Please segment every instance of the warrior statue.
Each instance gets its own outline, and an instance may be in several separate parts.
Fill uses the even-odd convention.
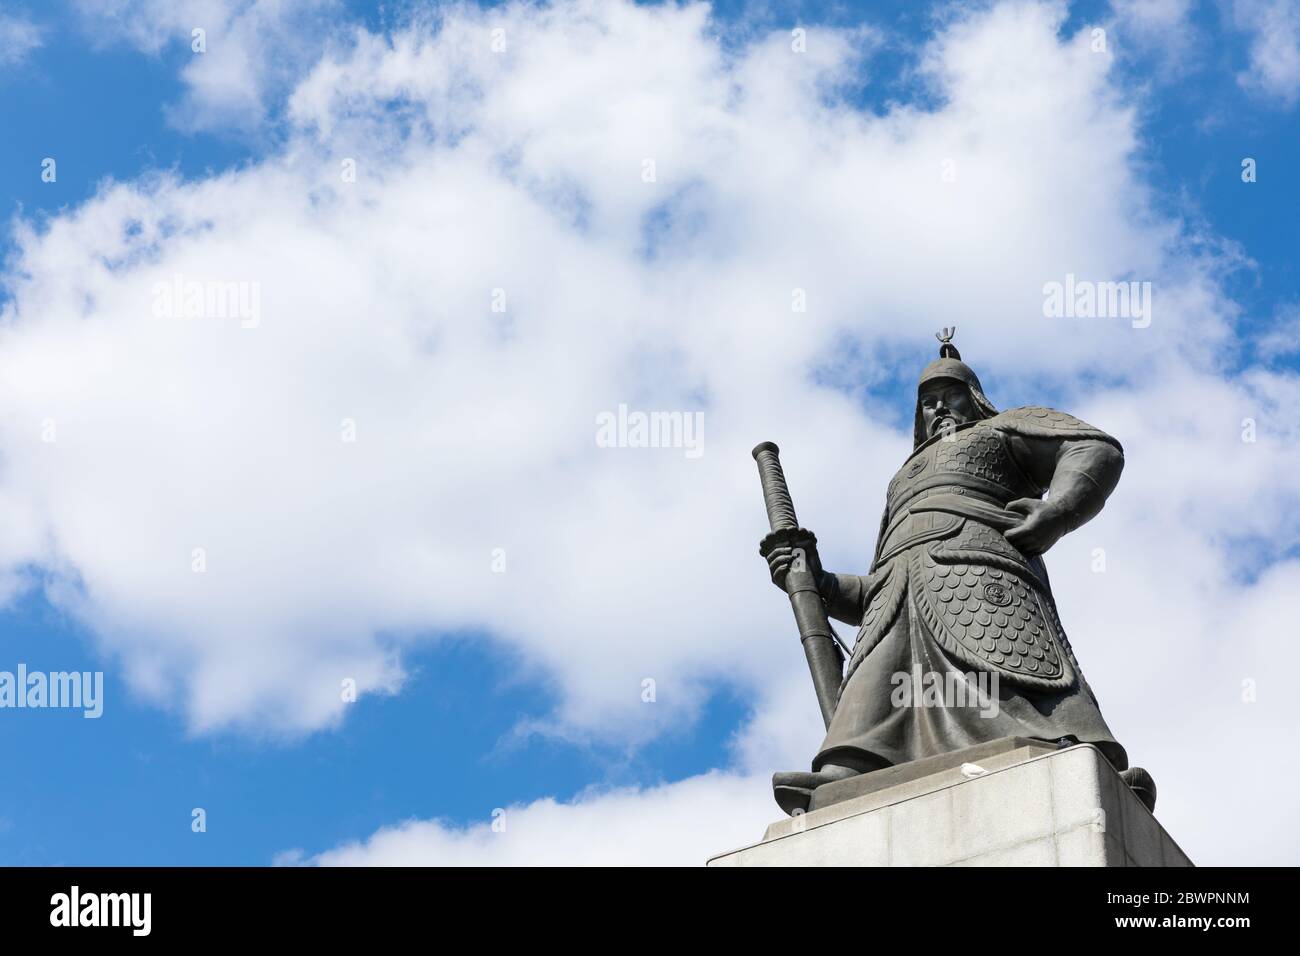
[[[1036,738],[1064,745],[1087,743],[1097,746],[1149,808],[1154,806],[1155,784],[1141,768],[1128,768],[1127,755],[1107,725],[1061,626],[1042,556],[1059,538],[1096,516],[1118,482],[1125,460],[1118,440],[1070,415],[1035,405],[999,412],[987,398],[976,375],[951,343],[952,330],[943,330],[939,358],[924,369],[919,382],[914,425],[914,451],[891,480],[869,575],[825,573],[817,556],[815,536],[797,527],[772,444],[756,448],[774,531],[760,545],[774,583],[792,597],[828,728],[810,772],[777,773],[773,782],[777,801],[788,814],[807,808],[814,789],[828,782],[1010,736]],[[919,672],[967,682],[981,674],[995,689],[996,707],[897,706],[898,676]],[[859,628],[846,667],[825,621],[827,616]]]

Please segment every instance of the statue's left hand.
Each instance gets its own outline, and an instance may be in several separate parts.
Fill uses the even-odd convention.
[[[1045,553],[1067,530],[1064,523],[1057,515],[1049,502],[1031,498],[1020,498],[1004,506],[1007,511],[1023,515],[1024,519],[1019,524],[1005,532],[1006,539],[1023,553],[1030,557]]]

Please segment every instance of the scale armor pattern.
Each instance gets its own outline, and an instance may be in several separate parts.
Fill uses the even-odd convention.
[[[1006,449],[1001,435],[994,428],[977,426],[959,434],[955,440],[947,442],[941,440],[935,443],[935,457],[933,473],[952,472],[976,476],[1009,488],[1016,484],[1019,475]]]
[[[1074,682],[1074,674],[1062,654],[1053,615],[1043,607],[1048,600],[1040,592],[1037,582],[1001,567],[967,563],[945,563],[936,558],[942,553],[934,547],[911,549],[911,572],[913,599],[918,613],[947,653],[966,664],[997,673],[1009,682],[1042,690],[1067,688]]]

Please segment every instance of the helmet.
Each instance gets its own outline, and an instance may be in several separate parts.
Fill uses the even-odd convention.
[[[914,422],[914,447],[918,447],[927,440],[921,410],[920,391],[927,383],[942,379],[958,381],[966,386],[973,406],[980,420],[998,414],[997,408],[988,400],[974,371],[962,361],[957,348],[951,344],[951,338],[956,331],[954,327],[935,334],[941,343],[939,358],[931,362],[922,372],[918,382],[916,408]]]

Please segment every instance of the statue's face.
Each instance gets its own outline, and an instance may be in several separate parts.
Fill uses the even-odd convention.
[[[963,383],[953,379],[938,379],[925,383],[920,392],[920,403],[923,425],[927,438],[933,437],[945,429],[976,420],[977,416],[969,391]]]

